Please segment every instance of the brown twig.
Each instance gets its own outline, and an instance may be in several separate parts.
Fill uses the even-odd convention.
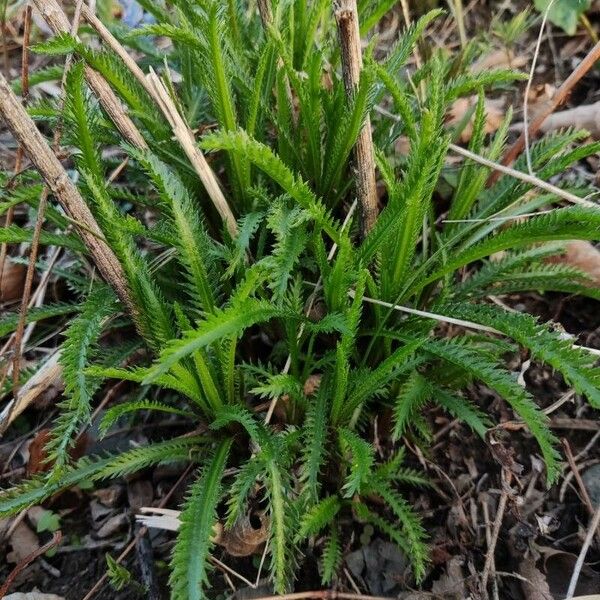
[[[20,309],[19,318],[14,337],[14,353],[12,366],[13,382],[13,396],[17,393],[20,375],[20,365],[23,343],[23,337],[32,289],[39,246],[39,242],[45,218],[45,213],[49,192],[48,187],[44,186],[39,200],[36,221],[33,234]],[[52,149],[56,153],[59,149],[62,136],[63,122],[63,116],[66,100],[64,92],[68,73],[72,64],[73,55],[69,54],[66,61],[61,83],[61,94],[58,123],[54,132]],[[72,24],[70,28],[70,32],[74,37],[78,31],[83,0],[77,0]],[[23,152],[23,144],[18,148]]]
[[[512,476],[510,472],[506,472],[502,470],[502,489],[491,537],[487,552],[481,580],[481,590],[485,595],[489,578],[494,562],[495,550],[504,516],[509,495],[509,487]]]
[[[85,65],[85,76],[88,83],[93,92],[97,97],[106,112],[112,120],[119,131],[128,142],[139,148],[147,148],[147,144],[139,131],[124,110],[118,98],[102,76],[88,65]],[[67,17],[56,0],[31,0],[55,34],[70,33],[70,24]]]
[[[560,87],[552,98],[545,103],[538,112],[527,128],[505,154],[501,164],[506,166],[511,165],[521,153],[525,147],[526,139],[534,137],[539,131],[546,118],[550,115],[561,105],[566,101],[572,90],[575,86],[588,72],[600,58],[600,43],[597,43],[590,51],[582,61]],[[498,171],[494,171],[488,180],[488,186],[493,185],[498,179],[500,175]]]
[[[13,395],[16,395],[19,386],[20,370],[23,337],[31,295],[39,246],[40,237],[45,220],[45,213],[48,197],[48,188],[45,186],[39,200],[36,220],[33,233],[21,302],[20,306],[19,317],[15,331],[14,340],[14,349],[12,365],[13,389]]]
[[[24,105],[27,105],[29,94],[29,46],[31,27],[31,7],[29,4],[25,7],[21,68],[21,78],[22,100]],[[8,247],[8,243],[3,243],[0,248],[0,283],[3,277]],[[22,170],[23,149],[20,145],[17,149],[14,171],[15,178]],[[14,207],[12,206],[7,210],[4,226],[9,227],[12,223],[14,215]],[[9,186],[13,182],[9,182]]]
[[[61,531],[56,531],[51,540],[28,555],[19,563],[16,565],[0,588],[0,599],[5,597],[16,577],[30,564],[37,558],[45,553],[52,548],[60,544],[62,537]]]
[[[4,71],[7,77],[9,76],[10,68],[9,58],[8,53],[8,41],[6,27],[6,16],[8,3],[4,2],[2,6],[2,13],[0,16],[0,43],[2,44],[3,64]]]
[[[93,27],[100,37],[120,58],[136,79],[158,106],[171,126],[175,136],[181,145],[204,186],[215,207],[226,225],[231,236],[235,237],[237,233],[237,222],[225,198],[214,173],[197,144],[192,131],[180,114],[161,81],[154,72],[146,76],[131,56],[122,45],[102,23],[91,9],[84,5],[82,12],[84,18]]]
[[[569,600],[573,598],[575,592],[582,567],[593,538],[600,524],[600,504],[596,509],[587,532],[587,534],[577,560],[570,582],[565,600]]]
[[[370,117],[367,115],[362,129],[357,139],[354,149],[354,156],[356,176],[356,189],[357,197],[361,210],[361,229],[363,237],[367,235],[376,222],[378,214],[378,205],[376,185],[374,153]],[[362,53],[356,0],[334,0],[335,16],[338,28],[343,76],[347,97],[353,98],[359,85],[362,67]]]

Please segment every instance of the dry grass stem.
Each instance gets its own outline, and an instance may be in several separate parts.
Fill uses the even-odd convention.
[[[102,76],[88,65],[85,65],[85,74],[88,84],[119,131],[128,142],[139,148],[147,148],[147,143],[133,122],[126,113],[116,95]],[[31,0],[55,34],[70,32],[70,22],[56,0]]]
[[[361,209],[361,229],[364,238],[374,226],[378,216],[378,203],[376,185],[374,152],[370,119],[367,115],[362,129],[357,139],[354,150],[357,198]],[[349,98],[353,97],[359,84],[362,67],[362,52],[356,0],[334,0],[335,17],[337,22],[340,44],[343,76],[346,93]]]
[[[225,224],[230,235],[236,238],[238,231],[237,222],[224,196],[217,179],[214,173],[196,142],[193,133],[179,112],[163,83],[153,70],[147,77],[149,83],[153,90],[153,95],[172,128],[175,136],[179,142],[203,184],[214,205]]]
[[[102,275],[113,287],[117,294],[135,317],[136,311],[129,292],[125,274],[116,256],[103,240],[102,232],[88,207],[77,188],[69,178],[65,170],[21,104],[4,77],[0,75],[0,112],[16,139],[23,147],[31,161],[41,174],[49,188],[66,212],[77,224],[78,231]]]

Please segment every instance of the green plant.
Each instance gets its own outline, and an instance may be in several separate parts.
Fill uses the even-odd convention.
[[[574,35],[576,31],[579,20],[591,6],[591,0],[535,0],[535,6],[540,12],[544,13],[548,10],[548,19],[553,23],[564,30],[568,35]]]
[[[163,462],[193,461],[198,464],[197,478],[188,491],[172,562],[172,598],[203,598],[209,582],[213,526],[218,519],[231,528],[252,506],[263,505],[270,519],[270,571],[277,592],[290,587],[302,547],[309,538],[324,537],[321,572],[324,585],[331,582],[342,560],[341,522],[351,517],[371,524],[399,545],[411,559],[417,582],[427,575],[427,532],[406,497],[407,487],[428,485],[427,479],[407,464],[402,438],[409,436],[425,449],[432,434],[423,409],[434,404],[464,423],[483,439],[493,423],[487,407],[468,397],[468,384],[479,380],[506,401],[536,439],[546,463],[548,484],[560,473],[555,439],[535,399],[506,368],[506,357],[520,347],[561,373],[569,385],[600,408],[600,373],[591,355],[530,315],[505,312],[484,298],[529,290],[584,294],[597,299],[600,295],[583,271],[546,264],[547,257],[562,253],[561,240],[599,238],[600,210],[586,207],[557,207],[560,197],[539,193],[531,184],[505,176],[488,189],[489,168],[467,160],[455,183],[447,215],[442,215],[436,189],[445,172],[450,136],[445,127],[446,110],[458,97],[479,93],[470,150],[494,161],[502,155],[511,115],[492,140],[486,139],[484,89],[510,84],[519,74],[501,70],[474,75],[438,50],[407,81],[401,70],[436,11],[406,30],[393,48],[376,61],[373,42],[367,51],[359,89],[348,99],[338,71],[339,59],[328,1],[275,2],[273,22],[264,32],[257,14],[245,11],[242,3],[174,0],[172,8],[144,0],[157,22],[121,36],[122,42],[147,52],[142,62],[162,66],[145,39],[156,34],[173,40],[165,62],[182,77],[176,86],[162,73],[191,129],[213,122],[217,131],[201,136],[200,146],[210,154],[238,220],[238,236],[228,235],[153,101],[109,49],[92,50],[82,42],[64,34],[36,48],[52,55],[74,52],[80,57],[70,70],[66,84],[65,143],[74,149],[78,184],[125,273],[137,313],[138,338],[131,345],[113,342],[115,329],[133,329],[109,285],[88,279],[85,250],[62,214],[51,204],[42,243],[60,245],[79,261],[80,271],[65,275],[81,300],[79,306],[52,306],[29,313],[31,321],[76,311],[61,349],[66,391],[48,449],[53,465],[50,475],[18,485],[0,495],[0,515],[13,513],[78,483],[120,476]],[[116,455],[70,462],[67,454],[79,429],[89,421],[94,393],[109,378],[160,389],[153,401],[141,396],[115,405],[104,416],[100,429],[106,433],[121,417],[134,418],[138,413],[177,414],[205,433],[160,441]],[[352,183],[351,152],[366,115],[372,114],[379,175],[387,193],[379,219],[367,237],[360,241],[351,211]],[[83,63],[91,64],[115,88],[148,142],[148,151],[125,145],[114,125],[89,93],[84,80]],[[550,136],[531,147],[534,171],[545,181],[600,149],[600,144],[583,144],[583,134],[567,130]],[[393,414],[389,459],[382,462],[372,443],[371,420],[382,410]],[[22,201],[35,206],[38,190],[28,172],[17,187],[1,196],[0,211]],[[127,177],[113,182],[106,179],[114,164],[99,149],[119,144],[128,160]],[[59,116],[57,106],[43,101],[29,109],[40,122],[52,125]],[[28,230],[16,226],[2,230],[5,242],[31,240]],[[401,120],[390,122],[372,109],[387,101]],[[451,337],[438,324],[451,319],[467,326]],[[402,134],[411,144],[408,156],[396,155],[393,147]],[[584,197],[590,192],[584,185],[574,191]],[[264,401],[277,409],[265,414]],[[3,320],[5,334],[14,320]],[[426,96],[416,96],[422,81]]]

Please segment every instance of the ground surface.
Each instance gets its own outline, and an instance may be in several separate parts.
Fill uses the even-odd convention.
[[[482,572],[502,496],[507,498],[497,540],[495,563],[500,599],[562,599],[585,535],[588,515],[571,468],[566,464],[559,485],[546,490],[535,443],[522,431],[503,427],[492,432],[486,444],[436,411],[428,415],[435,432],[434,449],[426,456],[408,442],[413,464],[421,464],[434,482],[434,489],[412,494],[411,501],[423,516],[431,537],[433,568],[420,593],[410,589],[411,581],[405,579],[406,563],[399,550],[383,541],[368,527],[348,522],[345,541],[346,560],[338,587],[371,595],[398,596],[415,600],[428,597],[455,598],[477,597],[476,576]],[[140,506],[157,504],[180,478],[183,472],[158,469],[98,490],[67,493],[44,505],[59,517],[65,538],[57,553],[35,562],[20,575],[11,591],[38,589],[74,600],[83,598],[106,570],[105,552],[116,556],[135,538],[134,515]],[[593,502],[600,502],[600,450],[594,413],[576,398],[559,406],[551,415],[556,435],[567,438]],[[505,304],[559,322],[582,345],[600,349],[600,306],[592,301],[556,295],[503,297]],[[53,414],[56,397],[50,397],[27,413],[0,442],[1,485],[18,481],[31,466],[40,432]],[[545,37],[533,88],[542,97],[563,81],[592,45],[585,29],[570,37],[553,27]],[[551,371],[516,357],[511,367],[522,374],[543,406],[549,408],[569,390]],[[22,543],[25,554],[33,539],[41,544],[52,536],[48,531],[34,534],[40,514],[30,513],[22,520],[20,537],[15,534],[0,547],[0,582],[14,567],[15,544]],[[469,36],[487,30],[493,13],[505,6],[507,16],[525,2],[471,2],[465,19]],[[132,573],[134,583],[118,592],[105,584],[95,598],[136,598],[145,596],[134,585],[141,580],[140,566],[148,563],[147,555],[132,551],[123,564]],[[167,533],[153,533],[154,569],[161,596],[165,595],[167,564],[173,537]],[[600,591],[599,551],[597,546],[588,554],[588,565],[581,574],[577,595]],[[599,101],[600,70],[595,69],[583,80],[569,100],[571,106]],[[108,445],[142,443],[160,434],[154,422],[109,438]],[[320,589],[315,560],[309,549],[303,559],[296,590]],[[215,556],[250,580],[255,579],[260,556],[234,560],[219,549]],[[497,402],[489,390],[477,385],[470,390],[475,400],[486,402],[500,422],[510,420],[503,403]],[[452,21],[448,20],[432,34],[432,40],[456,50],[459,38]],[[535,27],[518,42],[514,51],[517,56],[532,57],[537,31]],[[375,426],[379,451],[383,457],[390,448],[385,414]],[[503,93],[502,102],[515,104],[515,123],[522,118],[523,88]],[[0,161],[13,160],[15,148],[8,134],[0,128]],[[268,587],[252,590],[230,575],[240,599],[270,594]],[[18,23],[15,38],[8,48],[11,67],[19,63]],[[582,163],[578,173],[594,180],[598,164]],[[229,591],[228,582],[215,576],[214,597]],[[180,484],[167,505],[177,508],[185,485]],[[86,452],[99,451],[92,431],[87,434]],[[589,14],[592,27],[600,32],[600,14]],[[502,465],[512,471],[511,481],[501,482]],[[386,25],[398,28],[400,10]],[[118,398],[119,389],[104,391]]]

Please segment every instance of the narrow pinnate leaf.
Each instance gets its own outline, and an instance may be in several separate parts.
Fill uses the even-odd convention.
[[[208,584],[209,554],[213,544],[213,528],[216,522],[216,508],[221,496],[221,482],[228,457],[231,444],[230,439],[219,444],[213,456],[201,471],[196,481],[192,486],[180,517],[181,525],[178,532],[177,541],[171,562],[172,570],[170,580],[173,600],[200,600],[205,597],[204,589]]]

